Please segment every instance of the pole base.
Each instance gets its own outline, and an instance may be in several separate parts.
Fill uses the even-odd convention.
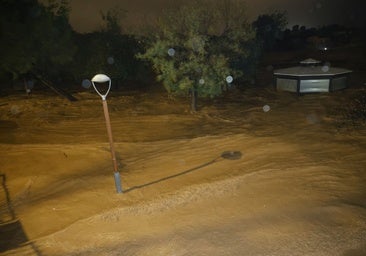
[[[118,172],[114,172],[114,177],[116,189],[117,193],[123,193],[122,188],[120,176],[120,173]]]

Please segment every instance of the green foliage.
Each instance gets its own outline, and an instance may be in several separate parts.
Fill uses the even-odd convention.
[[[158,80],[162,82],[167,91],[172,94],[185,94],[189,91],[195,91],[200,97],[214,97],[220,95],[227,86],[226,78],[229,74],[237,80],[245,74],[239,67],[238,63],[251,55],[245,45],[254,40],[255,35],[250,25],[246,20],[245,7],[238,1],[225,0],[218,3],[208,2],[201,0],[189,5],[182,6],[177,9],[168,10],[159,21],[157,31],[150,36],[150,42],[145,52],[137,57],[150,61],[157,74]]]
[[[50,0],[48,5],[45,6],[40,4],[35,0],[22,0],[14,1],[1,0],[1,8],[0,26],[1,31],[0,38],[1,57],[0,68],[3,73],[10,73],[15,78],[23,74],[36,71],[43,73],[54,73],[57,67],[70,62],[75,51],[75,48],[72,42],[72,31],[68,21],[68,7],[67,2],[62,0],[58,2],[54,0]]]
[[[277,42],[281,39],[283,32],[287,24],[287,14],[284,12],[278,12],[278,11],[271,14],[267,14],[261,15],[253,22],[253,27],[255,28],[258,41],[260,42],[264,50],[272,50]]]

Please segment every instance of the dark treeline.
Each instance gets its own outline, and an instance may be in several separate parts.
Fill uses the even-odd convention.
[[[106,73],[113,79],[115,87],[122,88],[128,85],[130,80],[135,85],[147,84],[155,79],[150,62],[135,56],[146,51],[153,40],[158,40],[153,32],[144,36],[129,35],[122,32],[121,23],[123,16],[123,11],[114,9],[101,14],[104,24],[99,30],[91,33],[81,34],[74,31],[69,23],[69,16],[70,8],[67,0],[50,0],[44,5],[35,0],[0,0],[1,7],[0,28],[0,69],[1,89],[12,84],[13,81],[24,81],[41,77],[54,82],[60,86],[80,85],[82,80],[89,79],[97,73]],[[308,28],[301,26],[295,26],[291,29],[286,29],[287,23],[286,12],[273,12],[275,13],[260,15],[251,25],[251,29],[255,35],[255,40],[246,41],[241,47],[247,47],[248,57],[241,59],[241,69],[254,69],[257,61],[266,51],[279,50],[290,50],[308,47],[320,49],[324,47],[333,47],[350,43],[363,39],[359,30],[351,29],[336,25],[319,28]],[[216,41],[212,40],[207,44],[214,49],[213,43],[223,41],[216,36]],[[249,28],[246,33],[251,33]]]
[[[69,5],[67,0],[50,0],[44,5],[35,0],[0,0],[1,7],[0,26],[0,69],[1,89],[19,81],[34,80],[41,78],[51,81],[61,87],[80,84],[83,79],[89,79],[97,73],[108,73],[115,82],[114,86],[120,86],[123,81],[131,80],[144,82],[149,72],[149,67],[142,61],[135,58],[136,54],[142,50],[142,40],[138,37],[121,33],[120,22],[123,13],[118,10],[112,10],[105,13],[101,13],[104,24],[99,30],[91,33],[82,34],[74,31],[69,23]]]
[[[330,48],[340,47],[353,44],[354,45],[361,45],[365,40],[365,30],[362,28],[351,28],[336,24],[324,26],[317,28],[312,27],[307,29],[305,26],[295,25],[290,29],[283,30],[281,39],[277,41],[276,49],[281,50],[291,50],[307,48],[314,49],[323,50],[327,48],[332,49]]]

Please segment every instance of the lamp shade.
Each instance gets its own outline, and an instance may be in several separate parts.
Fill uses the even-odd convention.
[[[92,79],[92,82],[102,83],[111,81],[111,79],[107,76],[103,74],[99,74],[95,75]]]

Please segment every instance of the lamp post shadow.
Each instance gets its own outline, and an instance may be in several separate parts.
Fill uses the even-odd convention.
[[[165,177],[149,182],[145,184],[134,186],[125,190],[124,193],[127,193],[137,189],[139,189],[153,185],[161,182],[181,176],[198,170],[205,167],[213,164],[221,160],[227,159],[232,160],[236,160],[241,158],[243,154],[239,151],[225,151],[219,156],[208,162],[195,167],[185,171],[181,172]]]
[[[17,218],[11,202],[9,191],[6,185],[6,178],[5,174],[0,174],[1,182],[1,187],[2,193],[5,197],[5,201],[3,205],[0,205],[0,253],[11,250],[18,249],[22,249],[22,253],[23,251],[27,252],[27,255],[34,255],[41,256],[42,254],[34,243],[29,240],[25,232],[20,220]]]

